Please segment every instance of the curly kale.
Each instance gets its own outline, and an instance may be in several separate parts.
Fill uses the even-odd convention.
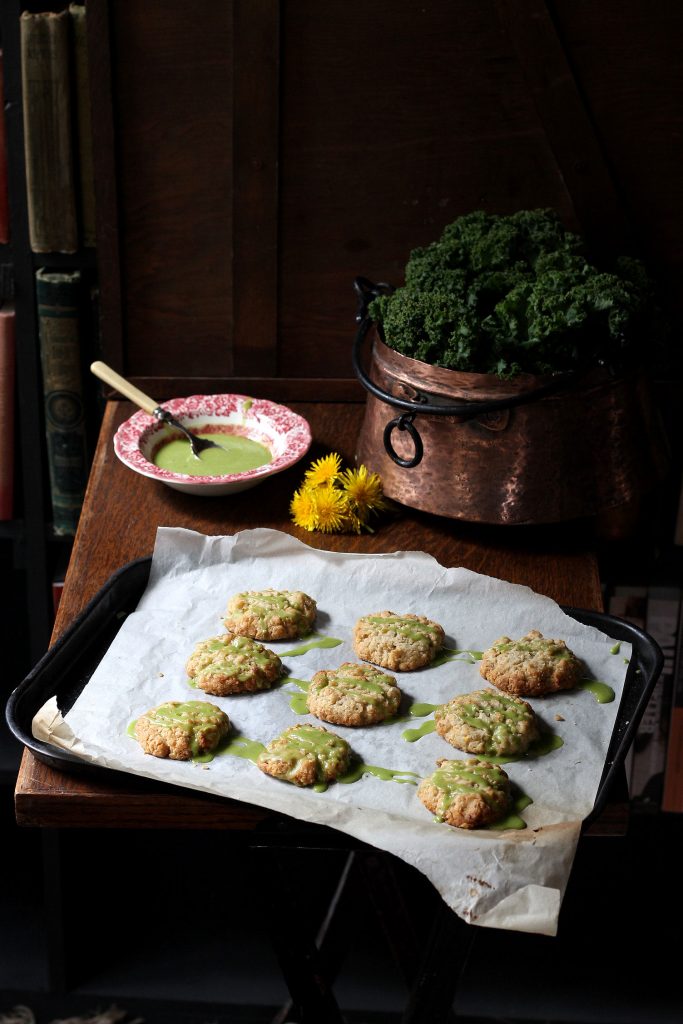
[[[405,269],[405,286],[370,303],[370,315],[378,322],[388,345],[403,354],[437,366],[469,372],[492,373],[507,377],[520,373],[547,374],[601,363],[620,369],[649,343],[648,327],[655,317],[653,288],[640,261],[622,257],[612,269],[599,268],[587,259],[582,238],[566,230],[552,210],[523,210],[506,217],[475,211],[446,226],[440,239],[423,248],[413,249]]]

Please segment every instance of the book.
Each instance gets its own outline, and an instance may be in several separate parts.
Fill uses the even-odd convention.
[[[87,247],[94,247],[96,242],[94,171],[93,143],[90,98],[90,83],[88,51],[86,33],[86,9],[83,4],[71,3],[68,8],[72,27],[75,81],[76,141],[81,237],[82,244]]]
[[[8,183],[7,143],[5,113],[4,84],[4,58],[2,49],[0,49],[0,244],[7,244],[10,239],[10,229]]]
[[[5,300],[0,307],[0,520],[5,521],[12,519],[14,510],[14,480],[15,458],[14,448],[15,432],[15,368],[16,356],[15,333],[15,309],[13,300]]]
[[[683,809],[683,602],[679,611],[679,617],[673,681],[667,752],[662,803],[662,811],[682,813]]]
[[[78,246],[78,236],[73,148],[72,101],[68,11],[32,13],[23,11],[20,18],[20,32],[22,99],[27,199],[31,251],[74,253]]]
[[[81,307],[82,283],[80,271],[58,272],[43,268],[36,272],[36,292],[45,413],[45,424],[54,534],[72,537],[75,533],[87,482],[88,460],[81,360]]]
[[[662,806],[671,709],[671,697],[674,674],[674,666],[681,599],[681,588],[676,586],[666,587],[649,586],[647,590],[645,629],[659,645],[664,657],[663,667],[639,726],[633,748],[633,763],[631,777],[631,799],[637,807],[648,810],[659,810]]]

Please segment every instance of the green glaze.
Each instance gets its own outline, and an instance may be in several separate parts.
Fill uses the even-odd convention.
[[[566,646],[562,646],[556,642],[544,637],[528,640],[511,641],[492,645],[494,651],[504,653],[511,651],[516,651],[533,654],[541,653],[546,654],[557,660],[567,660],[573,657],[572,653]]]
[[[621,642],[617,641],[610,649],[610,654],[615,655],[619,653],[620,651]]]
[[[417,728],[409,729],[404,730],[401,735],[402,739],[408,742],[414,742],[424,736],[434,732],[437,724],[431,719],[422,723],[422,725]]]
[[[194,730],[200,730],[215,729],[217,712],[215,707],[203,701],[174,702],[165,703],[147,712],[145,717],[153,724],[161,728],[167,728],[180,729],[190,734],[190,748],[193,760],[201,759],[207,759],[207,754],[200,749]]]
[[[300,763],[314,758],[317,765],[317,776],[316,783],[325,783],[327,778],[334,774],[340,763],[348,757],[349,747],[345,740],[338,736],[308,724],[300,724],[286,729],[271,746],[263,752],[263,757],[272,757],[283,761],[290,767],[281,777],[285,780],[294,782],[297,769]]]
[[[612,687],[605,683],[597,680],[585,680],[578,684],[578,689],[586,690],[592,693],[596,701],[601,704],[610,703],[615,699],[615,692]]]
[[[520,794],[513,802],[511,811],[504,817],[485,827],[489,830],[500,831],[511,829],[522,830],[527,827],[526,823],[520,815],[523,810],[533,802],[531,798],[524,794]]]
[[[310,685],[310,681],[300,679],[290,676],[285,677],[285,682],[292,683],[300,689],[300,690],[307,691]]]
[[[416,772],[408,771],[394,770],[367,764],[363,762],[357,762],[352,768],[337,779],[340,784],[349,784],[357,782],[365,775],[371,775],[383,781],[393,781],[399,783],[417,785],[420,777]]]
[[[487,757],[499,751],[514,755],[523,753],[527,741],[523,734],[533,722],[533,714],[526,704],[501,693],[484,690],[456,698],[436,709],[435,716],[437,723],[452,714],[461,723],[481,735],[483,745],[482,756]]]
[[[363,621],[380,627],[380,632],[390,631],[397,633],[402,637],[417,642],[427,639],[433,642],[438,642],[441,634],[436,627],[428,623],[424,623],[401,616],[375,616],[371,615],[363,617]]]
[[[559,735],[549,732],[544,732],[528,749],[525,754],[509,755],[484,755],[487,761],[497,764],[501,764],[518,761],[524,759],[541,757],[546,755],[557,749],[561,748],[564,744],[563,740]]]
[[[198,432],[197,436],[216,441],[221,447],[204,449],[197,458],[192,453],[189,441],[184,438],[174,438],[162,444],[154,454],[153,461],[157,467],[177,473],[194,476],[221,476],[242,473],[266,464],[273,460],[270,451],[263,445],[244,436],[221,431],[214,433]]]
[[[489,789],[499,789],[507,784],[506,774],[496,766],[483,762],[476,763],[448,761],[430,775],[430,781],[440,792],[438,808],[435,816],[436,820],[443,820],[448,809],[457,797],[477,792],[487,804],[491,800]]]
[[[306,693],[310,685],[310,681],[299,679],[288,675],[284,681],[292,683],[304,692],[296,693],[289,691],[291,695],[289,707],[297,714],[306,714],[308,711]]]
[[[414,703],[409,707],[408,712],[410,716],[417,717],[424,717],[434,712],[439,705],[427,703]]]
[[[243,736],[237,736],[229,741],[220,752],[246,759],[256,763],[259,755],[265,750],[265,746],[261,743],[257,741],[253,741]]]
[[[376,669],[365,667],[363,675],[343,672],[345,666],[337,670],[319,675],[313,684],[315,693],[318,694],[330,686],[334,689],[352,694],[354,700],[363,705],[375,706],[382,703],[395,685],[394,678]]]
[[[289,706],[294,713],[300,715],[307,714],[308,712],[306,693],[296,693],[291,696]]]
[[[335,638],[323,637],[287,651],[281,652],[280,657],[294,657],[302,655],[308,652],[309,650],[318,648],[323,649],[329,649],[340,645],[343,641]]]
[[[134,719],[136,720],[131,721],[128,726],[126,731],[129,736],[136,738],[135,727],[138,719]]]
[[[472,664],[483,659],[483,652],[474,650],[464,649],[452,649],[444,648],[442,653],[437,656],[431,663],[431,667],[438,667],[443,664],[456,660],[465,661]]]

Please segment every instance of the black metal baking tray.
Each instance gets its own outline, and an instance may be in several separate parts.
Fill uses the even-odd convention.
[[[63,715],[69,710],[97,667],[128,614],[135,610],[149,579],[151,556],[128,563],[113,575],[11,695],[6,708],[6,718],[12,732],[38,759],[59,770],[81,773],[112,773],[109,769],[90,764],[69,753],[34,738],[30,729],[34,716],[48,699],[54,696]],[[592,821],[603,808],[612,782],[631,744],[663,665],[663,652],[650,635],[624,620],[603,613],[563,606],[563,611],[581,623],[595,627],[615,640],[631,643],[633,651],[627,671],[622,697],[594,806],[585,823]]]

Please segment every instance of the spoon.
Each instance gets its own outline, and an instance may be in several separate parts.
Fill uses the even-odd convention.
[[[194,457],[199,458],[201,452],[208,448],[222,448],[217,442],[199,437],[190,431],[169,412],[161,407],[156,401],[137,388],[102,361],[94,361],[90,367],[91,372],[100,379],[114,388],[149,414],[178,430],[187,437]]]

